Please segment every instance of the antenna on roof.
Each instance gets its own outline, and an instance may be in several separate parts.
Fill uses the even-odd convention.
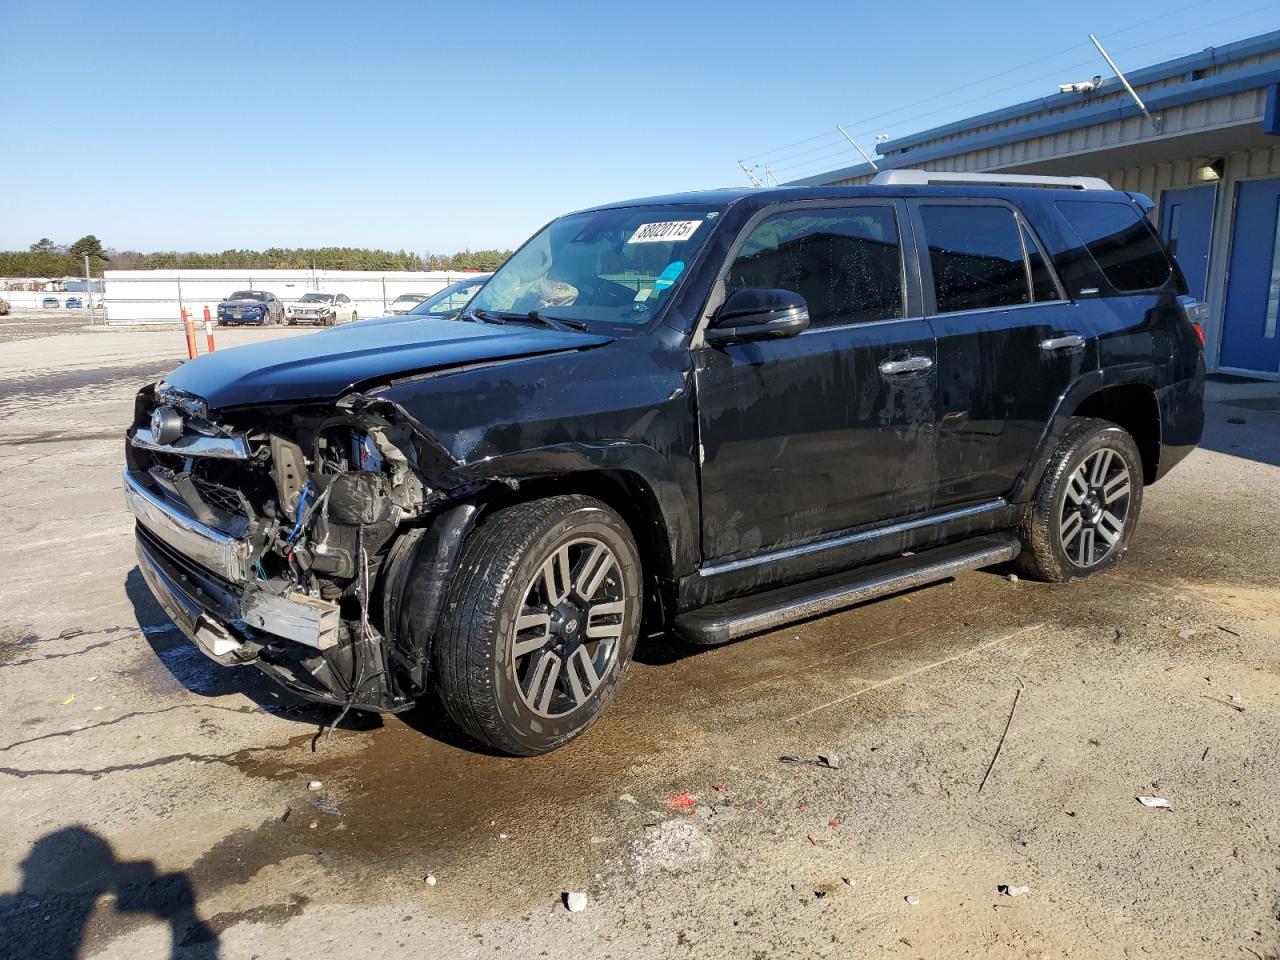
[[[753,187],[759,188],[763,186],[762,182],[759,179],[746,165],[742,160],[737,161]]]
[[[841,124],[837,124],[837,129],[871,167],[873,171],[878,172],[879,168],[875,162],[859,145],[847,132]]]
[[[1089,38],[1093,43],[1110,68],[1115,71],[1116,75],[1142,112],[1152,124],[1157,134],[1162,133],[1162,120],[1152,115],[1141,98],[1120,69],[1115,63],[1094,34],[1090,33]]]

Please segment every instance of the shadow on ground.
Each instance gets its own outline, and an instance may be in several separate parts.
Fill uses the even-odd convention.
[[[213,960],[219,956],[219,941],[215,932],[196,916],[194,891],[186,872],[159,874],[153,861],[119,861],[107,840],[83,826],[69,826],[37,839],[21,863],[22,881],[18,890],[0,895],[0,928],[5,956],[68,960],[78,957],[100,898],[111,898],[101,909],[166,922],[170,932],[170,957],[191,960]]]

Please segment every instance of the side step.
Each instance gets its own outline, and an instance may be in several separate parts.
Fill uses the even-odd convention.
[[[896,558],[748,596],[731,599],[683,613],[674,620],[674,632],[688,643],[714,645],[779,627],[787,623],[818,616],[869,600],[947,578],[965,570],[984,567],[1014,559],[1020,551],[1020,543],[1012,533],[982,536],[915,554]]]

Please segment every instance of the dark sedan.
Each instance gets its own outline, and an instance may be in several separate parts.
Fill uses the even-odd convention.
[[[217,321],[220,326],[232,324],[254,324],[259,325],[282,324],[286,318],[283,305],[274,294],[264,291],[245,290],[235,292],[217,306]]]

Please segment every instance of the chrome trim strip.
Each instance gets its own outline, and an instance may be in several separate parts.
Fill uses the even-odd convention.
[[[132,445],[144,449],[186,457],[191,456],[225,459],[247,459],[251,456],[247,440],[244,436],[218,437],[210,437],[197,435],[185,435],[171,444],[158,443],[149,427],[138,427],[130,441]]]
[[[250,549],[248,544],[208,527],[158,497],[142,485],[129,470],[124,472],[124,488],[126,503],[138,522],[160,540],[181,554],[228,581],[241,584],[247,581],[247,563]]]
[[[1005,508],[1007,504],[1003,497],[989,502],[908,521],[903,521],[874,529],[846,535],[710,566],[699,568],[699,576],[709,577],[769,562],[776,562],[870,540]]]
[[[971,553],[918,568],[882,576],[827,591],[732,621],[729,627],[729,640],[765,631],[784,624],[816,616],[892,593],[944,579],[966,570],[992,565],[1013,559],[1019,553],[1019,545],[1011,538],[1007,543],[989,546]]]

